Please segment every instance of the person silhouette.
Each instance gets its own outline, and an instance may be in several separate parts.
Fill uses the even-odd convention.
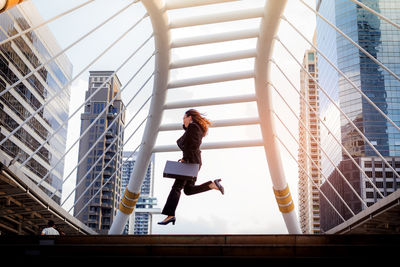
[[[41,235],[60,235],[59,231],[55,229],[55,225],[54,221],[50,220],[48,222],[48,227],[43,229],[41,233]]]
[[[177,144],[183,153],[183,157],[178,161],[189,163],[195,163],[199,164],[199,171],[202,164],[200,146],[202,142],[202,138],[207,134],[209,125],[212,123],[195,109],[190,109],[185,112],[183,119],[183,126],[185,133],[177,140]],[[195,185],[195,181],[191,181],[179,179],[176,179],[172,187],[162,212],[162,214],[167,215],[165,219],[157,224],[166,225],[172,222],[174,226],[176,220],[175,213],[180,197],[182,188],[186,195],[192,195],[208,191],[213,189],[218,190],[224,195],[224,188],[221,184],[221,179],[217,179],[213,181],[209,181],[200,185]]]

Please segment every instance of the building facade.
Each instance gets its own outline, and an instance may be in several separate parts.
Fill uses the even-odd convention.
[[[142,235],[152,234],[152,214],[160,213],[160,209],[153,207],[157,205],[157,198],[153,197],[154,177],[155,157],[153,153],[141,188],[140,196],[133,213],[130,216],[123,232],[123,234],[127,234]],[[133,171],[134,165],[136,161],[137,153],[136,153],[131,156],[132,152],[124,152],[123,156],[124,156],[122,177],[121,196],[122,196],[128,183],[130,178]]]
[[[115,74],[104,86],[100,88],[114,72],[111,71],[91,71],[89,79],[89,87],[86,93],[86,101],[91,95],[92,97],[85,106],[84,112],[81,116],[81,138],[79,146],[79,159],[80,164],[77,171],[77,190],[76,188],[74,215],[91,228],[101,234],[107,234],[117,210],[120,196],[122,165],[122,152],[125,112],[124,105],[119,94],[113,102],[112,99],[120,92],[121,83]],[[111,104],[104,113],[102,112],[110,102]]]
[[[321,175],[320,171],[321,167],[320,137],[319,112],[319,100],[317,86],[313,79],[318,79],[317,60],[317,54],[314,49],[310,49],[305,52],[303,60],[303,67],[307,72],[301,69],[300,74],[300,92],[302,96],[300,102],[299,143],[300,143],[298,156],[299,168],[299,215],[301,231],[305,234],[316,234],[320,233],[320,218],[319,195],[318,188],[321,182]]]
[[[326,86],[325,90],[330,91],[348,119],[342,114],[337,115],[337,111],[329,112],[331,104],[321,96],[320,107],[327,115],[327,119],[335,134],[340,128],[340,139],[344,149],[336,143],[325,140],[325,145],[331,149],[338,168],[344,168],[344,173],[350,159],[349,154],[360,163],[364,171],[371,174],[371,178],[384,196],[391,193],[399,178],[387,167],[382,167],[385,171],[371,172],[363,165],[364,161],[375,168],[378,154],[374,150],[354,128],[352,123],[362,132],[376,150],[391,163],[395,165],[400,152],[400,132],[392,125],[369,103],[357,91],[349,81],[339,74],[325,61],[319,55],[319,78],[322,87]],[[321,19],[317,17],[317,43],[320,50],[377,106],[398,125],[400,124],[400,82],[328,25]],[[372,56],[393,71],[396,75],[400,75],[400,31],[366,10],[349,1],[318,0],[317,5],[318,11]],[[372,9],[391,19],[396,23],[400,23],[400,2],[391,0],[369,0],[363,2]],[[355,190],[362,193],[369,206],[378,198],[370,198],[371,192],[367,191],[374,188],[365,189],[366,179],[358,170],[358,174],[352,172],[347,175],[356,176],[354,183]],[[342,179],[333,166],[325,167],[323,162],[323,171],[333,184],[335,179]],[[351,205],[355,214],[366,207],[358,199],[360,205]],[[332,221],[332,218],[322,219],[320,221]],[[354,178],[345,176],[349,181]],[[345,197],[350,201],[353,197]],[[327,184],[325,190],[330,190]],[[341,206],[336,209],[343,210]],[[342,190],[344,195],[347,190]]]
[[[39,151],[20,169],[34,182],[40,185],[41,189],[49,195],[55,193],[53,199],[60,204],[64,171],[64,162],[63,155],[66,148],[67,130],[68,124],[64,122],[68,119],[69,113],[70,89],[69,84],[72,74],[72,64],[64,54],[44,65],[51,58],[62,51],[50,30],[46,25],[34,31],[31,31],[0,46],[0,98],[0,141],[5,140],[0,147],[0,152],[10,158],[16,160],[16,165],[25,161],[37,150]],[[0,14],[0,41],[4,40],[11,36],[37,25],[41,24],[43,20],[32,1],[20,5]],[[6,140],[5,138],[18,127],[17,131]],[[54,99],[48,102],[55,94],[59,94]],[[23,82],[15,83],[23,78]],[[40,111],[35,112],[44,105]],[[12,86],[10,90],[5,92]]]

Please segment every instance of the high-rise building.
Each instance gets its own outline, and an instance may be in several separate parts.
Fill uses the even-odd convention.
[[[40,185],[41,189],[49,195],[55,194],[53,198],[56,202],[60,203],[64,170],[64,162],[63,155],[66,149],[67,129],[67,123],[64,124],[69,115],[70,88],[69,84],[72,74],[72,65],[66,55],[62,54],[44,66],[42,65],[62,51],[52,33],[46,25],[34,31],[30,31],[15,39],[0,46],[0,106],[0,139],[3,143],[0,147],[0,152],[12,159],[16,160],[16,164],[25,162],[29,157],[33,155],[21,169],[33,182]],[[31,0],[0,14],[0,41],[39,24],[44,21]],[[11,137],[4,141],[18,126],[19,128]],[[14,83],[27,76],[27,78],[17,84]],[[49,102],[47,101],[58,93],[54,99]],[[9,91],[5,93],[11,85],[14,85]],[[44,105],[41,111],[36,111]],[[46,141],[51,135],[53,137]]]
[[[331,140],[322,142],[330,152],[337,165],[354,189],[369,206],[376,202],[381,196],[371,185],[368,180],[351,160],[348,153],[359,163],[362,169],[378,188],[382,195],[386,196],[398,188],[399,179],[388,166],[382,165],[382,160],[358,132],[354,128],[346,117],[338,112],[324,95],[320,94],[320,106],[321,114],[333,130],[333,135],[340,138],[341,144],[345,149]],[[337,32],[321,19],[317,17],[317,43],[320,50],[377,106],[398,125],[400,124],[400,82]],[[373,14],[350,1],[318,0],[317,5],[318,11],[367,52],[398,75],[400,75],[400,69],[396,66],[400,65],[400,32],[391,25]],[[383,117],[345,78],[337,73],[329,64],[319,56],[319,80],[322,87],[328,91],[349,119],[365,136],[379,153],[395,168],[399,161],[400,151],[400,132]],[[353,197],[354,193],[347,184],[335,180],[343,178],[334,166],[323,165],[326,161],[322,160],[322,168],[331,183],[339,186],[336,190],[341,193],[343,198],[355,214],[365,208],[359,199]],[[366,5],[397,23],[400,23],[400,2],[389,0],[371,0],[362,2]],[[335,225],[330,222],[337,221],[332,216],[339,216],[329,211],[331,207],[325,199],[321,198],[321,228],[327,230]],[[330,184],[324,183],[322,189],[327,195],[332,194]],[[343,210],[344,204],[341,200],[335,206],[338,211]],[[347,214],[341,213],[344,218],[348,218]],[[321,138],[325,137],[321,129]],[[330,223],[329,227],[323,222]]]
[[[319,102],[317,86],[313,79],[318,79],[317,60],[317,54],[315,49],[310,49],[305,52],[303,60],[303,66],[307,73],[301,68],[300,75],[300,92],[302,95],[300,102],[299,142],[301,145],[299,146],[298,161],[301,167],[299,169],[299,214],[301,230],[305,234],[316,234],[320,233],[320,220],[319,197],[318,187],[321,183],[320,164],[321,155],[319,142],[320,138],[320,128],[318,116],[319,114]]]
[[[74,215],[91,228],[99,233],[103,234],[107,234],[117,210],[120,197],[122,162],[122,152],[124,125],[125,116],[124,105],[119,94],[113,102],[111,102],[120,90],[121,84],[117,76],[111,71],[90,71],[88,91],[86,93],[86,101],[91,95],[92,97],[85,106],[84,112],[81,116],[81,133],[82,137],[79,146],[79,160],[80,164],[77,173],[77,187],[75,199]],[[111,75],[113,77],[104,85],[103,85]],[[111,103],[105,112],[101,112]],[[98,120],[95,119],[102,113]],[[95,121],[92,127],[88,127]]]
[[[152,233],[152,214],[160,213],[160,209],[153,207],[157,205],[157,199],[153,195],[154,173],[155,158],[153,153],[141,188],[140,196],[133,213],[130,216],[124,230],[123,234],[127,234],[144,235]],[[122,178],[121,195],[123,194],[133,171],[133,168],[136,161],[137,153],[136,153],[131,156],[132,152],[124,152],[123,157],[124,157],[123,166]]]

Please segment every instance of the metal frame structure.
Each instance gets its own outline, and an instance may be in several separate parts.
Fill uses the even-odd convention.
[[[179,130],[182,124],[177,123],[161,125],[164,111],[192,107],[246,103],[256,103],[259,117],[221,120],[213,121],[212,127],[259,125],[263,139],[208,143],[202,145],[201,149],[216,149],[263,146],[265,151],[276,200],[289,234],[300,234],[301,232],[280,155],[280,148],[284,147],[291,156],[296,159],[276,132],[275,119],[279,121],[299,147],[302,146],[275,110],[272,98],[275,92],[285,103],[296,118],[301,123],[299,119],[271,80],[271,69],[278,69],[297,93],[299,93],[287,75],[273,58],[275,43],[282,47],[313,81],[364,140],[376,153],[394,174],[399,179],[400,175],[374,147],[371,143],[326,92],[320,85],[317,80],[308,73],[287,46],[276,36],[281,20],[285,22],[318,52],[358,93],[396,129],[400,131],[400,127],[368,97],[336,66],[307,39],[283,14],[287,0],[267,0],[262,8],[244,8],[234,11],[220,11],[217,16],[213,14],[196,15],[180,19],[169,18],[168,11],[173,10],[234,2],[238,0],[141,0],[147,13],[92,61],[61,90],[56,94],[52,95],[27,119],[0,141],[0,146],[10,138],[16,139],[14,134],[67,87],[139,24],[149,16],[154,33],[142,45],[117,68],[115,74],[150,40],[154,38],[155,51],[139,69],[124,87],[124,89],[154,56],[154,70],[151,75],[129,102],[130,103],[147,83],[153,78],[153,88],[151,94],[126,126],[131,122],[147,103],[151,103],[148,114],[125,143],[126,144],[141,126],[146,122],[143,137],[137,148],[139,152],[132,176],[120,203],[109,234],[120,234],[129,216],[134,210],[152,153],[161,152],[180,151],[176,145],[155,146],[159,132]],[[195,99],[166,103],[168,90],[185,87],[212,84],[253,78],[255,93],[243,95],[201,99]],[[254,59],[254,68],[234,72],[170,81],[170,70],[243,59]],[[217,53],[217,54],[172,60],[171,50],[176,48],[241,40],[256,38],[256,47],[245,50]],[[171,30],[195,26],[238,21],[255,18],[260,19],[259,25],[253,28],[213,34],[198,35],[177,39],[171,38]],[[114,18],[139,0],[134,0],[126,6],[60,52],[2,91],[0,97],[33,74]],[[304,6],[321,19],[380,67],[400,82],[400,77],[350,38],[337,27],[308,5],[303,0],[299,0]],[[39,150],[78,112],[79,108],[25,160],[7,158],[8,166],[16,165],[6,169],[8,174],[12,170],[18,174],[31,158],[36,157]],[[4,44],[37,29],[94,1],[88,0],[75,7],[55,16],[48,20],[11,36],[4,32],[8,38],[0,42]],[[21,192],[13,189],[11,194],[2,192],[1,197],[6,198],[22,195],[37,198],[28,192],[38,190],[38,186],[42,184],[55,168],[55,165],[36,185],[32,184]],[[373,188],[383,199],[383,195],[336,137],[335,140],[343,149]],[[400,26],[396,23],[356,0],[350,0],[399,30]],[[24,1],[22,0],[0,0],[0,12],[5,11]],[[354,217],[352,224],[358,223],[361,215],[355,214],[331,184],[336,194]],[[57,206],[51,216],[45,209],[42,217],[57,216],[69,220],[69,212],[56,213]],[[327,129],[331,133],[329,129],[305,99],[301,98]],[[64,179],[63,184],[94,147],[92,146],[70,174]],[[76,143],[80,142],[81,136],[63,155],[56,165],[60,163]],[[33,212],[33,218],[38,211],[29,208],[19,213]],[[79,230],[80,221],[67,224]],[[353,188],[351,188],[366,209],[366,204]],[[346,178],[338,168],[334,166],[344,180],[348,184]],[[344,222],[343,218],[327,198],[328,202]],[[107,106],[91,124],[96,122],[106,110]],[[56,191],[46,201],[53,205],[51,199]],[[84,226],[84,233],[91,233]],[[384,203],[376,203],[379,209]],[[74,193],[76,187],[63,203]],[[88,103],[88,98],[80,107]],[[102,186],[110,181],[114,174]],[[99,88],[107,84],[107,80]],[[95,183],[99,175],[91,183]],[[46,205],[49,211],[51,205]],[[310,157],[310,162],[315,163]]]
[[[153,96],[151,101],[149,115],[146,124],[142,142],[132,175],[121,202],[115,218],[109,232],[111,234],[121,234],[129,215],[133,210],[139,197],[141,185],[145,176],[146,172],[157,137],[163,113],[163,109],[166,99],[169,76],[170,52],[169,48],[170,40],[170,36],[168,26],[168,18],[162,1],[157,0],[155,1],[144,1],[142,2],[146,8],[151,20],[153,27],[156,53],[155,56],[155,70],[154,79]]]
[[[23,235],[38,235],[42,229],[40,227],[46,225],[49,219],[53,220],[59,229],[67,235],[96,235],[97,233],[88,227],[82,222],[70,214],[59,205],[29,179],[22,171],[18,170],[4,154],[6,154],[0,151],[0,199],[4,204],[0,209],[0,228],[14,234]],[[12,225],[18,225],[17,229]]]
[[[111,228],[108,234],[120,234],[139,197],[140,188],[152,153],[156,152],[177,150],[175,146],[154,147],[159,130],[177,129],[176,125],[161,126],[161,121],[164,110],[197,106],[236,103],[256,101],[260,120],[252,118],[238,121],[220,121],[216,125],[246,125],[256,123],[260,123],[263,139],[249,142],[245,141],[234,143],[205,144],[202,148],[209,148],[246,147],[263,145],[266,153],[273,185],[273,189],[279,208],[282,213],[289,234],[297,234],[301,233],[290,192],[285,177],[275,133],[273,111],[269,81],[270,60],[273,50],[274,38],[278,28],[281,16],[287,1],[269,0],[263,9],[244,10],[240,12],[226,12],[220,16],[203,15],[184,21],[180,20],[170,22],[166,10],[226,2],[231,2],[226,0],[202,1],[197,0],[187,1],[168,1],[168,6],[161,0],[152,1],[148,0],[142,0],[152,22],[155,37],[156,57],[153,97],[139,155],[135,167]],[[219,82],[253,77],[255,81],[256,94],[242,96],[186,101],[169,104],[165,104],[167,90],[179,87]],[[170,63],[170,49],[176,47],[197,44],[249,38],[249,36],[258,36],[257,47],[258,49],[190,59]],[[183,80],[173,83],[169,83],[169,70],[173,68],[218,62],[249,57],[255,57],[255,70]],[[191,38],[171,43],[170,29],[174,28],[245,19],[261,17],[261,24],[258,31],[244,31],[222,35],[212,35],[207,37]]]

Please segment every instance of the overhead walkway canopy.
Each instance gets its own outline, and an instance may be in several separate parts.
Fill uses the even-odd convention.
[[[40,234],[41,230],[46,226],[49,220],[53,220],[58,228],[67,235],[95,235],[97,233],[89,228],[84,224],[70,214],[47,195],[21,171],[14,167],[6,157],[0,150],[0,230],[2,235],[18,234],[19,235],[35,235]]]
[[[398,192],[386,199],[384,195],[385,189],[367,174],[362,164],[336,133],[340,131],[340,124],[333,128],[320,111],[322,107],[315,101],[321,96],[337,121],[348,126],[363,146],[375,152],[385,169],[392,177],[386,176],[384,182],[395,184],[400,174],[376,146],[376,140],[370,140],[366,133],[340,104],[321,80],[324,75],[315,72],[315,65],[308,69],[299,60],[303,55],[296,52],[298,45],[303,42],[336,71],[341,80],[347,82],[346,87],[371,107],[393,130],[400,131],[397,118],[375,103],[377,98],[371,97],[338,67],[326,52],[313,43],[293,16],[284,15],[286,3],[300,2],[334,31],[353,45],[356,58],[361,53],[394,79],[400,82],[400,75],[386,67],[392,64],[378,58],[363,48],[322,14],[304,1],[271,0],[263,1],[266,5],[253,8],[254,0],[248,0],[249,5],[237,6],[231,10],[224,8],[242,1],[230,0],[138,0],[129,3],[58,53],[50,58],[21,78],[1,90],[0,96],[17,95],[15,87],[41,71],[45,66],[50,71],[48,64],[132,6],[137,6],[137,19],[133,15],[130,27],[103,50],[62,88],[54,94],[50,92],[40,105],[27,113],[23,120],[0,140],[0,146],[6,142],[18,138],[18,131],[30,124],[33,117],[40,117],[40,112],[92,67],[117,44],[141,23],[151,23],[153,29],[147,34],[135,34],[134,42],[129,41],[129,47],[136,48],[113,72],[60,126],[57,130],[42,140],[34,152],[24,148],[29,156],[23,161],[15,156],[15,165],[9,163],[11,159],[4,156],[0,174],[0,230],[18,234],[38,234],[50,218],[67,233],[92,233],[81,223],[67,213],[76,207],[77,200],[67,212],[51,199],[55,193],[50,198],[37,186],[51,180],[51,174],[77,143],[105,116],[113,120],[64,179],[63,185],[96,147],[96,143],[101,141],[112,131],[112,126],[124,112],[109,114],[111,104],[126,90],[135,93],[125,106],[125,111],[131,103],[135,103],[138,109],[125,125],[121,135],[133,120],[131,134],[127,139],[125,134],[122,149],[136,133],[144,128],[141,140],[132,154],[139,151],[132,174],[109,232],[112,236],[121,234],[130,215],[135,210],[152,153],[178,151],[176,144],[160,144],[156,142],[160,132],[180,130],[181,124],[178,120],[164,125],[163,114],[193,107],[219,106],[223,114],[235,109],[225,105],[238,104],[255,104],[258,115],[225,118],[214,116],[212,127],[253,126],[259,127],[261,138],[257,139],[222,140],[203,144],[202,149],[216,149],[263,146],[272,182],[272,190],[289,234],[299,234],[309,226],[304,224],[301,229],[285,173],[290,167],[281,155],[284,151],[296,164],[292,166],[305,176],[298,178],[304,187],[299,190],[310,200],[308,204],[315,205],[315,226],[319,225],[320,207],[310,201],[324,198],[344,223],[329,232],[336,233],[398,232],[399,204]],[[130,69],[131,78],[65,152],[37,184],[31,182],[20,170],[63,128],[110,80],[138,53],[147,53],[147,59],[135,73]],[[324,132],[332,138],[328,142],[331,147],[336,146],[339,154],[350,159],[359,172],[362,184],[366,186],[366,192],[376,192],[380,201],[371,207],[366,199],[344,174],[319,138]],[[252,79],[254,83],[239,87],[249,87],[247,93],[233,94],[234,89],[218,96],[216,90],[205,97],[185,97],[170,102],[168,98],[169,91],[184,89],[201,91],[196,87]],[[365,209],[359,215],[334,186],[320,168],[322,153]],[[217,63],[229,63],[245,59],[254,60],[244,69],[233,70],[220,66],[221,73],[192,71],[188,77],[175,75],[180,69]],[[108,161],[87,187],[86,191],[97,184],[102,185],[87,204],[107,185],[120,170],[115,171],[107,180],[99,181],[113,159],[120,151],[110,159],[108,151],[119,138],[105,141],[107,148],[82,178],[87,177],[104,155]],[[96,1],[88,0],[46,21],[15,34],[4,33],[7,37],[0,44],[6,44],[24,35]],[[179,54],[173,49],[218,43],[222,49],[207,49],[210,53],[205,55]],[[178,29],[208,25],[232,22],[229,27],[216,31],[194,31],[186,36],[177,34]],[[331,186],[340,202],[340,208],[336,208],[320,188],[322,180]],[[393,21],[356,0],[349,0],[376,16],[400,30],[400,25]],[[297,85],[299,69],[310,87],[311,98],[307,99]],[[11,8],[24,0],[0,0],[0,12]],[[226,42],[256,39],[246,45],[232,46],[232,51],[226,50]],[[257,18],[257,23],[247,25],[244,29],[234,26],[234,22]],[[287,37],[279,31],[281,21],[296,34]],[[310,120],[308,125],[296,109],[299,100]],[[199,13],[180,9],[206,7],[217,12]],[[144,90],[140,105],[133,101],[148,83],[152,90]],[[135,88],[127,87],[139,74],[148,79],[144,83],[133,81]],[[342,207],[354,217],[347,221],[338,210]],[[175,17],[170,10],[191,15],[183,17]],[[81,179],[66,199],[71,196],[85,179]],[[305,139],[313,142],[310,150],[306,145]],[[301,152],[301,157],[294,156],[294,150]],[[150,71],[146,69],[148,63],[154,65]],[[76,208],[76,216],[88,205],[80,209]],[[289,66],[295,69],[296,81]],[[298,134],[303,127],[304,133]]]
[[[362,211],[343,223],[329,230],[326,234],[396,234],[400,233],[400,190],[397,190],[388,196]]]

